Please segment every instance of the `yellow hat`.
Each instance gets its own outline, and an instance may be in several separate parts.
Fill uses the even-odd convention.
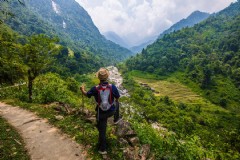
[[[99,80],[107,80],[109,76],[109,71],[108,70],[104,68],[100,68],[98,72],[96,73],[96,77],[97,76]]]

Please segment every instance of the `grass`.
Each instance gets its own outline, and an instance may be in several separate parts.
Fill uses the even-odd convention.
[[[13,159],[22,160],[30,160],[30,158],[25,148],[24,147],[24,143],[21,137],[15,129],[10,125],[4,119],[0,117],[0,159],[3,160],[9,160]]]
[[[216,110],[225,112],[229,112],[227,110],[212,103],[206,99],[194,92],[186,86],[182,84],[176,80],[171,79],[169,80],[156,80],[150,79],[150,80],[146,78],[133,77],[134,80],[139,83],[147,83],[151,88],[160,93],[155,93],[155,96],[165,97],[166,96],[170,98],[172,100],[178,103],[181,103],[193,105],[198,105],[202,106],[202,109],[209,110]]]

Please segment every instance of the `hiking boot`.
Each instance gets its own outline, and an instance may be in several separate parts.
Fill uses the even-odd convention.
[[[119,123],[122,119],[122,118],[117,119],[119,120],[114,121],[114,123],[115,125]]]
[[[99,150],[98,152],[103,155],[106,155],[107,153],[107,151],[103,151]]]

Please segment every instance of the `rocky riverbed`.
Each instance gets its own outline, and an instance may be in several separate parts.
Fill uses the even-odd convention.
[[[109,80],[115,84],[118,89],[121,96],[129,96],[128,92],[127,90],[123,88],[122,83],[123,83],[123,79],[117,68],[118,67],[113,66],[110,66],[106,68],[108,69],[110,73]]]

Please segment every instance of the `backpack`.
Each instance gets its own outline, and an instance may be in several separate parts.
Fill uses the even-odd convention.
[[[113,104],[112,101],[112,86],[111,84],[103,85],[99,84],[101,85],[96,86],[96,90],[98,91],[98,102],[97,102],[99,107],[104,111],[106,111],[110,109]]]

